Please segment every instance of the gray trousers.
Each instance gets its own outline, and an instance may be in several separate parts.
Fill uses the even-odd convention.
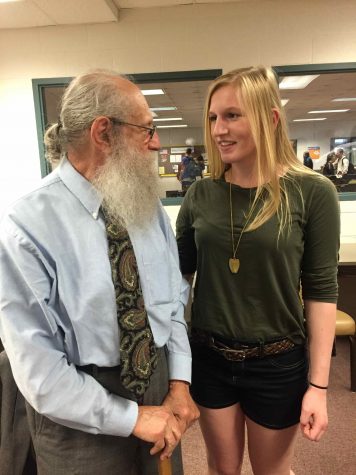
[[[38,475],[158,475],[157,457],[150,455],[149,451],[152,447],[152,443],[147,443],[133,436],[127,438],[104,435],[94,435],[79,430],[75,430],[53,422],[35,411],[31,406],[27,404],[27,414],[37,460]],[[160,405],[168,392],[168,371],[166,354],[164,349],[160,349],[158,365],[150,381],[150,385],[143,398],[143,405]],[[92,376],[112,393],[126,397],[126,391],[121,385],[119,378],[119,371],[99,372]],[[180,445],[175,450],[172,456],[173,475],[183,475],[183,470]]]
[[[0,354],[0,475],[36,475],[36,470],[31,449],[31,439],[26,416],[25,401],[22,395],[19,391],[13,378],[9,360],[4,350]]]

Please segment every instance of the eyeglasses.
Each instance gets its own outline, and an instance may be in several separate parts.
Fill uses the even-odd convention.
[[[136,127],[144,129],[148,131],[148,134],[151,141],[156,131],[156,126],[154,125],[151,127],[144,126],[126,122],[120,120],[115,118],[109,117],[108,118],[113,124],[118,125],[127,125]]]

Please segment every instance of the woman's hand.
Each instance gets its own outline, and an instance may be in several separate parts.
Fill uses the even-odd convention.
[[[303,398],[300,422],[301,429],[303,436],[313,441],[319,441],[327,429],[328,424],[327,407],[327,391],[323,389],[320,389],[310,386]]]

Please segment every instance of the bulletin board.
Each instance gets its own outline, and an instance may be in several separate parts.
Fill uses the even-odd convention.
[[[158,163],[158,172],[160,176],[176,176],[178,171],[178,167],[181,162],[183,156],[185,155],[187,148],[191,148],[193,156],[202,154],[204,157],[205,151],[204,145],[197,145],[189,147],[185,146],[181,146],[163,147],[159,150]]]

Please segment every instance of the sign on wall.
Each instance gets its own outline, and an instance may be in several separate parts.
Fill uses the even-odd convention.
[[[320,147],[318,146],[311,146],[307,148],[309,149],[308,150],[309,154],[312,159],[319,159],[320,157]]]

